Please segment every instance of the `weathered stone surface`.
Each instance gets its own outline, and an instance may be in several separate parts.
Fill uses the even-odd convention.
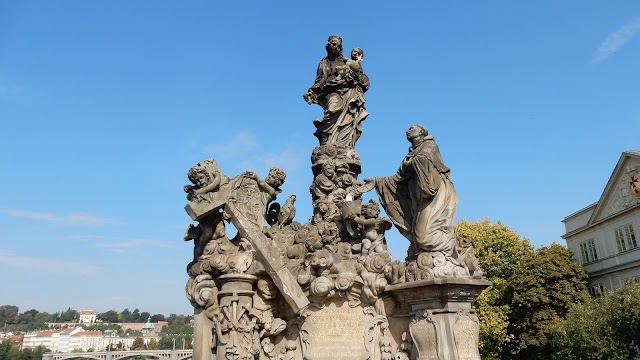
[[[314,134],[318,139],[321,146],[328,145],[353,149],[362,132],[362,122],[367,118],[368,113],[364,106],[365,100],[363,95],[369,88],[369,80],[362,70],[361,61],[364,55],[362,49],[356,48],[351,52],[351,60],[342,55],[342,38],[337,35],[331,35],[326,45],[327,57],[323,58],[319,63],[315,82],[304,95],[304,99],[310,104],[318,104],[324,109],[324,115],[322,120],[317,119],[313,122],[317,129]]]
[[[294,312],[298,313],[309,304],[309,301],[302,291],[296,280],[291,273],[285,266],[281,256],[257,226],[251,222],[244,220],[238,216],[237,208],[233,203],[229,203],[225,209],[231,216],[231,221],[239,232],[242,237],[249,240],[253,246],[267,272],[278,288],[285,300],[291,307]]]
[[[385,291],[393,295],[396,300],[400,303],[405,303],[411,306],[412,312],[426,308],[430,309],[449,308],[457,310],[471,310],[470,303],[474,299],[485,289],[491,286],[491,282],[479,279],[447,278],[438,278],[427,280],[417,281],[387,286]]]
[[[366,358],[367,352],[365,348],[365,336],[366,326],[373,317],[364,313],[361,307],[350,307],[345,301],[339,304],[332,302],[325,307],[312,312],[305,320],[301,330],[303,341],[303,351],[305,359],[314,360],[345,360]]]
[[[409,325],[409,331],[414,345],[410,358],[415,359],[467,359],[480,360],[478,349],[479,323],[477,316],[471,306],[471,301],[477,297],[482,291],[491,285],[489,281],[476,279],[445,278],[410,282],[402,284],[387,286],[386,291],[393,295],[397,302],[410,305],[410,308],[404,308],[405,313],[414,315]]]
[[[313,216],[303,224],[296,221],[295,194],[289,194],[283,204],[276,202],[286,178],[284,170],[273,167],[264,179],[254,172],[246,171],[231,178],[223,174],[214,159],[203,160],[189,170],[188,177],[192,184],[184,187],[189,202],[184,209],[197,224],[190,224],[183,239],[194,241],[193,259],[188,265],[187,297],[194,307],[194,360],[340,360],[354,359],[375,360],[478,359],[479,321],[470,303],[491,283],[483,280],[472,239],[454,239],[452,225],[458,199],[437,146],[424,127],[415,124],[406,133],[412,147],[395,175],[360,181],[362,167],[355,146],[362,132],[362,123],[368,115],[363,94],[369,89],[369,80],[362,70],[362,49],[353,49],[350,60],[342,55],[342,38],[332,34],[327,43],[327,57],[320,61],[314,84],[304,96],[306,102],[322,106],[323,118],[314,121],[319,144],[311,154]],[[387,248],[385,233],[394,225],[411,241],[405,261],[393,260]],[[391,220],[380,216],[380,207],[375,200],[363,201],[362,194],[375,188]],[[237,234],[227,234],[228,222],[237,230]]]
[[[224,193],[214,193],[209,200],[198,202],[190,202],[185,206],[185,210],[191,218],[193,220],[199,220],[214,212],[225,205],[227,201],[227,198]]]

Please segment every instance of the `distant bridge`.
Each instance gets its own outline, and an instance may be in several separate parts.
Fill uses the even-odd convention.
[[[108,360],[129,359],[138,356],[144,356],[149,359],[168,360],[181,360],[192,359],[193,350],[132,350],[130,351],[91,352],[79,353],[51,353],[43,354],[42,360],[64,360],[68,359],[81,358],[103,360]]]

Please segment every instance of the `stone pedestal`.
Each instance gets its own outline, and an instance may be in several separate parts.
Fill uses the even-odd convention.
[[[363,308],[359,306],[353,307],[346,302],[329,302],[326,307],[313,311],[306,319],[301,328],[303,358],[310,360],[323,360],[362,359],[367,358],[368,353],[365,347],[365,337],[366,327],[373,317],[363,312]]]
[[[214,329],[214,325],[210,318],[207,317],[204,309],[198,308],[194,308],[194,327],[193,350],[193,359],[214,360],[215,358],[212,352],[214,345],[212,342],[212,334]]]
[[[406,315],[413,315],[409,323],[408,329],[413,345],[410,355],[410,359],[425,360],[429,359],[446,360],[480,360],[478,349],[479,321],[470,303],[485,289],[492,284],[488,281],[476,279],[444,278],[411,282],[388,286],[385,290],[392,294],[398,303],[406,305],[403,309]]]

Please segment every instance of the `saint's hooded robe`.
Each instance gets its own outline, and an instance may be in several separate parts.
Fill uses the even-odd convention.
[[[376,178],[375,183],[379,199],[387,214],[403,236],[411,241],[413,249],[410,248],[409,256],[419,253],[418,249],[431,252],[439,251],[451,256],[456,242],[453,233],[453,224],[458,200],[453,184],[449,178],[450,169],[444,165],[439,149],[432,136],[427,136],[423,142],[411,147],[407,155],[402,162],[397,172],[393,176]]]

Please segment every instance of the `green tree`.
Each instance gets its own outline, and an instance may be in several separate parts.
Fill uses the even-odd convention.
[[[125,308],[120,314],[119,316],[120,322],[132,322],[131,320],[132,316],[131,315],[131,311],[127,308]]]
[[[507,348],[509,318],[512,312],[511,302],[513,291],[509,284],[517,268],[523,259],[533,255],[533,248],[527,239],[521,237],[515,232],[499,222],[491,223],[487,218],[477,222],[460,221],[455,228],[455,234],[458,238],[472,240],[478,252],[479,264],[487,280],[492,282],[492,287],[486,290],[475,300],[473,305],[477,312],[480,321],[480,329],[479,348],[483,359],[498,359]]]
[[[571,252],[557,244],[534,250],[529,241],[499,222],[493,224],[486,219],[475,223],[463,221],[456,226],[455,232],[457,237],[472,240],[477,248],[480,265],[487,279],[493,283],[492,287],[484,291],[473,303],[481,321],[479,345],[482,359],[548,359],[549,346],[548,335],[556,321],[564,318],[571,307],[584,301],[588,298],[586,290],[586,275],[582,267],[573,260]]]
[[[159,349],[164,350],[168,350],[173,348],[173,338],[172,338],[168,336],[164,336],[162,337],[161,337],[158,343],[158,345]]]
[[[113,310],[110,310],[99,314],[99,318],[104,322],[112,323],[116,323],[119,321],[117,312]]]
[[[151,322],[154,323],[158,322],[159,321],[165,321],[165,319],[164,315],[160,314],[155,314],[151,316]]]
[[[154,340],[156,339],[151,339],[147,345],[147,348],[150,350],[155,350],[159,349],[158,341]]]
[[[145,322],[150,319],[151,315],[149,312],[141,312],[139,318],[142,320],[139,322]]]
[[[164,327],[162,331],[168,334],[193,334],[193,326],[191,322],[192,317],[190,316],[171,314],[166,320],[168,323],[166,327]]]
[[[77,311],[74,310],[69,307],[68,309],[61,314],[62,321],[65,322],[72,322],[78,319],[78,315]]]
[[[142,350],[146,348],[144,341],[145,340],[141,337],[136,337],[133,342],[131,348],[133,350]]]
[[[574,360],[582,359],[589,360],[615,360],[640,359],[640,283],[634,282],[610,292],[606,292],[601,298],[591,299],[582,304],[577,304],[568,313],[566,319],[556,321],[549,335],[553,359]]]
[[[139,309],[135,308],[131,315],[131,321],[134,322],[142,322],[140,317],[140,313]]]
[[[19,309],[17,306],[11,305],[2,305],[4,306],[0,306],[0,326],[4,326],[6,324],[10,324],[17,323],[18,321],[18,313]]]
[[[9,340],[6,340],[0,343],[0,360],[10,360],[14,354],[11,353],[12,349],[12,348],[11,344]]]
[[[41,346],[34,348],[28,348],[20,350],[18,346],[9,344],[9,341],[5,341],[0,344],[0,360],[40,360],[43,354],[49,350]]]
[[[512,311],[509,317],[509,332],[513,337],[509,347],[509,353],[516,354],[518,359],[539,359],[544,358],[550,353],[548,341],[549,326],[559,319],[564,319],[570,308],[577,304],[582,303],[589,298],[586,286],[588,278],[582,266],[572,258],[572,252],[560,245],[554,243],[550,246],[537,249],[533,255],[523,258],[510,280],[513,296],[511,304]]]

